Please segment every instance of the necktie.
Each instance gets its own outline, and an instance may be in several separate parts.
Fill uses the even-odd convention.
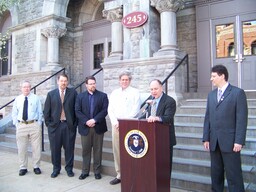
[[[65,117],[65,113],[63,104],[64,100],[64,91],[61,91],[61,97],[62,107],[61,116],[60,120],[65,120],[66,118]]]
[[[89,110],[90,114],[90,118],[93,118],[94,106],[94,98],[93,94],[89,94],[89,104],[90,110],[89,108],[90,112]]]
[[[220,89],[219,88],[217,98],[218,102],[219,102],[222,96],[222,90]]]
[[[28,118],[28,99],[29,98],[25,97],[23,108],[23,119],[25,122]]]
[[[156,116],[156,101],[154,99],[153,102],[151,109],[151,116]]]

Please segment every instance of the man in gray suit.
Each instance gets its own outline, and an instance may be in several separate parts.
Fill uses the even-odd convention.
[[[211,169],[212,191],[217,192],[223,192],[224,188],[224,174],[226,171],[226,176],[228,184],[228,188],[230,192],[243,192],[244,188],[242,172],[240,151],[245,143],[247,124],[248,114],[247,101],[245,91],[228,83],[228,72],[225,66],[221,65],[216,65],[212,68],[211,75],[212,85],[218,87],[209,93],[207,101],[207,106],[204,123],[203,141],[205,149],[210,151],[211,161]]]

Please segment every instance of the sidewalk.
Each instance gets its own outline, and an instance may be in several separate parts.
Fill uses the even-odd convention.
[[[18,176],[19,169],[18,160],[18,156],[17,154],[1,151],[0,154],[0,192],[79,192],[83,191],[90,192],[121,192],[121,185],[119,184],[113,186],[109,184],[109,181],[113,179],[113,177],[102,175],[102,180],[95,180],[93,172],[89,177],[84,180],[79,180],[78,178],[81,172],[80,170],[74,169],[75,176],[71,178],[67,176],[65,169],[63,168],[57,178],[51,178],[50,175],[52,172],[52,167],[51,163],[46,162],[42,161],[41,164],[42,175],[35,175],[32,168],[31,163],[31,157],[29,157],[29,162],[28,173],[24,176]],[[187,192],[183,190],[175,189],[171,188],[171,192]]]

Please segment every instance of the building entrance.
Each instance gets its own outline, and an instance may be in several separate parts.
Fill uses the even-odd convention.
[[[109,55],[111,50],[111,23],[105,20],[98,20],[100,21],[96,21],[84,24],[83,29],[83,40],[84,38],[83,45],[83,68],[84,72],[82,73],[86,76],[91,75],[98,71],[101,67],[101,63],[103,63],[105,58],[106,59]],[[103,89],[103,73],[102,71],[96,75],[97,87],[98,90],[102,91]]]
[[[212,41],[213,39],[212,47],[213,63],[214,65],[221,64],[225,65],[229,71],[229,82],[232,84],[242,88],[245,90],[256,90],[256,25],[256,13],[250,13],[252,14],[237,15],[237,16],[220,19],[216,19],[212,20]]]

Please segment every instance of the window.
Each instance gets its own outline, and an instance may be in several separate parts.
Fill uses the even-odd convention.
[[[251,45],[251,55],[256,55],[256,41],[254,41]]]
[[[109,56],[111,52],[111,42],[108,42],[108,43],[105,47],[104,43],[94,44],[93,47],[93,69],[100,69],[101,67],[101,65],[100,64],[104,62],[105,56],[105,55]]]
[[[243,22],[243,40],[244,44],[243,49],[243,54],[248,56],[251,55],[255,55],[256,53],[256,20],[252,20],[254,21],[249,21]]]
[[[234,56],[235,55],[234,50],[234,43],[233,42],[229,44],[228,49],[228,56]]]
[[[11,73],[11,36],[9,30],[8,30],[11,25],[12,25],[11,16],[9,12],[5,12],[0,19],[0,76],[7,75]]]
[[[218,58],[233,57],[235,54],[234,34],[234,24],[226,24],[222,25],[217,25],[215,29],[216,37],[216,57]]]
[[[9,45],[8,41],[6,41],[6,44],[0,48],[1,52],[1,59],[0,61],[1,65],[0,63],[1,67],[1,76],[3,75],[7,75],[8,73],[8,46],[9,48],[8,44]]]
[[[93,50],[94,57],[93,66],[94,69],[97,69],[101,68],[101,65],[100,65],[103,61],[104,63],[104,44],[102,43],[100,44],[95,44]]]

